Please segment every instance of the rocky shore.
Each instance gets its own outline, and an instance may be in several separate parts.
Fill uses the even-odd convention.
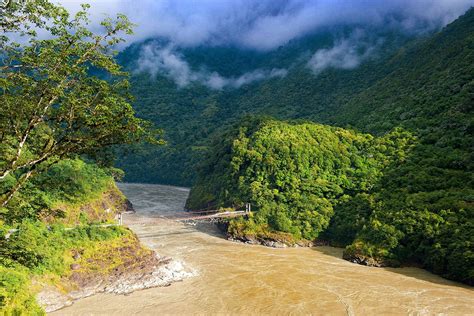
[[[320,244],[307,240],[296,240],[288,234],[282,233],[269,233],[264,236],[243,234],[233,235],[228,232],[228,223],[224,222],[219,222],[221,223],[216,223],[216,225],[220,231],[224,234],[227,240],[235,242],[239,242],[247,244],[256,245],[260,245],[268,247],[277,248],[300,247],[312,247]]]
[[[133,267],[129,266],[125,266],[115,269],[111,274],[107,275],[94,274],[84,275],[74,272],[63,282],[69,286],[74,285],[74,290],[63,291],[57,287],[49,286],[44,286],[37,296],[38,303],[43,307],[46,312],[51,312],[73,304],[77,300],[99,293],[109,293],[125,295],[136,291],[156,287],[168,286],[175,282],[181,281],[186,278],[193,276],[193,272],[185,268],[182,262],[165,257],[161,257],[154,253],[147,260],[139,262],[141,263]]]
[[[37,301],[46,312],[52,312],[71,305],[77,300],[100,293],[110,293],[120,295],[125,295],[140,290],[156,287],[168,286],[175,282],[181,281],[186,278],[193,276],[194,272],[186,268],[182,262],[168,257],[162,257],[150,249],[141,244],[136,234],[131,231],[128,235],[118,240],[99,243],[95,246],[95,251],[86,251],[80,248],[72,250],[70,254],[74,262],[69,266],[69,270],[59,281],[49,282],[43,279],[32,280],[39,292],[36,297]],[[113,216],[119,212],[126,214],[134,214],[135,210],[132,204],[128,199],[124,199],[120,191],[115,190],[106,193],[98,203],[100,208],[114,210],[106,216]],[[92,206],[81,207],[83,212],[85,208],[93,210]]]
[[[315,246],[315,243],[305,240],[300,240],[293,243],[290,243],[284,240],[275,239],[267,238],[249,237],[251,236],[237,237],[231,236],[227,236],[227,240],[235,242],[239,242],[247,244],[256,245],[261,245],[267,247],[275,248],[302,247],[311,247]]]

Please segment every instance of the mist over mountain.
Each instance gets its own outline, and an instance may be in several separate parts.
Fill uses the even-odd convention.
[[[131,73],[132,89],[136,98],[136,109],[139,115],[155,122],[164,129],[170,145],[164,149],[142,148],[140,155],[144,154],[148,163],[142,166],[133,156],[128,156],[120,166],[126,168],[128,180],[170,183],[183,185],[191,183],[193,176],[192,167],[206,146],[206,138],[230,122],[247,113],[265,113],[280,117],[307,118],[319,112],[326,112],[338,102],[335,97],[349,96],[367,87],[375,80],[391,70],[384,61],[403,45],[420,36],[386,28],[377,28],[361,25],[331,27],[294,40],[278,49],[267,51],[260,51],[232,46],[215,46],[201,45],[194,47],[180,47],[165,39],[150,39],[130,46],[118,55],[119,62]],[[278,93],[278,98],[267,93]],[[255,98],[261,99],[252,104]]]
[[[96,26],[104,14],[125,13],[136,25],[135,34],[127,39],[126,45],[137,43],[140,51],[133,51],[134,64],[127,63],[128,69],[135,75],[142,72],[155,77],[159,75],[172,79],[180,89],[192,83],[199,83],[211,89],[239,88],[247,84],[258,82],[268,79],[285,77],[291,69],[303,59],[316,76],[328,68],[352,70],[368,59],[377,57],[388,32],[403,38],[422,36],[438,30],[455,19],[474,4],[474,0],[422,0],[418,1],[398,0],[386,2],[372,0],[340,1],[315,0],[307,1],[298,0],[258,1],[241,0],[235,1],[196,0],[173,1],[124,1],[107,0],[103,1],[92,1],[93,9],[92,26]],[[273,58],[273,62],[266,62],[275,53],[289,45],[294,47],[296,42],[305,42],[309,38],[322,33],[330,34],[331,40],[326,41],[316,40],[314,44],[299,48],[299,55],[293,53],[293,60],[282,65],[281,59]],[[82,1],[74,0],[61,3],[71,10],[77,9]],[[227,51],[229,56],[236,55],[226,59],[225,67],[220,56],[215,56],[215,51]],[[235,67],[235,60],[247,59]]]
[[[225,1],[211,0],[183,0],[179,1],[167,0],[158,1],[150,0],[127,1],[123,0],[90,0],[93,7],[93,24],[98,22],[105,14],[124,13],[137,25],[134,36],[129,38],[129,41],[139,41],[157,37],[164,38],[179,46],[190,47],[201,45],[230,45],[265,51],[276,49],[294,39],[300,38],[313,32],[338,25],[351,25],[355,24],[370,25],[374,27],[386,26],[412,33],[416,33],[439,29],[455,19],[473,5],[473,0],[393,0],[389,1],[363,0],[346,1],[342,0],[269,0],[256,1],[244,0]],[[78,9],[81,0],[58,1],[71,10]]]
[[[423,36],[439,29],[456,18],[474,4],[474,0],[443,1],[410,1],[400,0],[383,3],[379,1],[303,1],[297,0],[275,1],[187,1],[137,1],[132,7],[129,1],[107,1],[94,3],[94,15],[101,18],[103,13],[125,12],[136,24],[136,34],[128,39],[128,44],[133,43],[133,64],[127,63],[128,69],[135,75],[141,72],[149,73],[153,77],[162,75],[173,80],[180,89],[196,81],[211,89],[238,88],[246,84],[287,75],[289,69],[303,59],[316,76],[327,68],[344,69],[353,69],[364,61],[379,56],[379,49],[389,34],[404,38]],[[294,47],[296,42],[305,42],[306,47],[299,47],[299,55],[294,54],[293,60],[282,65],[280,60],[273,58],[281,50],[288,50],[286,46]],[[214,55],[217,50],[235,58],[227,58],[224,66],[220,59],[206,56],[223,57]],[[312,45],[308,45],[308,39],[325,33],[331,40],[314,40]],[[77,1],[64,3],[71,8],[77,7]],[[246,62],[234,67],[236,57],[238,61],[244,58]]]

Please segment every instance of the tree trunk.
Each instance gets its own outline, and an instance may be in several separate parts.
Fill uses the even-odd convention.
[[[20,178],[13,188],[2,197],[0,201],[2,207],[6,207],[7,205],[19,190],[34,173],[34,169],[31,169],[25,174],[21,177]]]

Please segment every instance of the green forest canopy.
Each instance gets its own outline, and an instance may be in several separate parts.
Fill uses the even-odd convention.
[[[199,169],[198,179],[191,191],[186,207],[193,209],[208,207],[238,207],[247,202],[252,203],[254,214],[248,219],[235,220],[229,224],[229,232],[234,238],[253,239],[278,238],[279,231],[288,234],[295,240],[303,238],[313,240],[319,237],[330,240],[333,244],[346,246],[345,257],[360,262],[372,261],[379,265],[398,265],[405,262],[418,262],[435,272],[450,278],[472,284],[474,280],[474,210],[468,200],[474,190],[468,187],[446,190],[410,192],[409,182],[422,181],[426,171],[416,163],[420,141],[410,133],[397,128],[379,138],[349,130],[312,123],[291,123],[259,118],[247,118],[243,123],[238,124],[215,140],[209,153]]]
[[[305,52],[329,47],[337,38],[327,33],[312,35],[291,43],[262,57],[258,53],[240,50],[236,48],[202,47],[182,51],[191,66],[199,67],[199,61],[212,62],[212,69],[236,77],[241,73],[225,73],[224,68],[230,64],[233,70],[254,68],[288,67],[288,75],[283,78],[275,78],[243,86],[238,89],[211,90],[196,82],[186,87],[178,88],[172,80],[159,75],[155,79],[144,73],[136,73],[131,77],[132,91],[136,98],[134,106],[139,116],[154,121],[165,129],[169,146],[151,149],[143,146],[136,148],[137,152],[119,160],[119,166],[128,172],[127,181],[155,182],[189,186],[193,184],[195,164],[202,159],[213,134],[239,120],[243,115],[251,113],[269,115],[279,119],[306,119],[316,122],[343,127],[349,126],[374,134],[382,134],[398,126],[402,126],[427,142],[431,142],[439,157],[454,157],[453,151],[462,153],[455,160],[445,163],[467,167],[470,161],[474,161],[471,156],[473,125],[472,109],[473,105],[474,43],[474,8],[439,32],[414,39],[408,38],[402,34],[381,30],[369,30],[384,40],[375,57],[364,62],[358,68],[350,70],[328,69],[316,76],[306,67]],[[119,61],[130,70],[135,69],[142,43],[133,45],[119,55]]]
[[[103,156],[104,150],[114,145],[144,141],[156,142],[149,122],[135,117],[131,102],[127,75],[114,60],[112,48],[122,41],[121,34],[131,34],[131,24],[125,16],[119,15],[114,19],[107,19],[102,22],[103,31],[97,35],[87,28],[88,21],[87,4],[72,17],[63,7],[39,0],[22,4],[14,2],[2,9],[2,32],[0,47],[2,63],[0,75],[0,207],[2,213],[8,212],[8,205],[29,180],[59,161],[83,155],[96,159]],[[14,41],[23,36],[28,36],[27,44],[19,44]],[[45,39],[35,36],[38,29],[42,31]]]

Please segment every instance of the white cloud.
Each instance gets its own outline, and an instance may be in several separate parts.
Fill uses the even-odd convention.
[[[350,37],[338,40],[334,44],[331,48],[320,49],[316,51],[306,65],[317,75],[326,69],[330,68],[343,69],[353,69],[357,67],[373,53],[377,45],[381,43],[380,38],[377,44],[372,44],[364,39],[364,32],[360,30],[356,30]]]
[[[92,6],[93,20],[96,25],[105,13],[112,15],[119,12],[126,14],[137,26],[135,36],[128,41],[136,41],[152,37],[163,37],[180,46],[192,46],[202,44],[231,44],[259,50],[271,50],[285,44],[292,39],[300,37],[319,28],[342,24],[364,24],[379,25],[390,20],[392,26],[409,31],[417,31],[444,26],[474,5],[474,0],[298,0],[94,0],[56,0],[71,10],[77,10],[81,2],[89,2]]]
[[[159,73],[163,73],[172,78],[180,88],[189,84],[190,82],[198,79],[196,74],[192,72],[188,64],[174,51],[174,47],[170,44],[165,47],[158,47],[153,44],[142,46],[139,60],[137,62],[138,67],[135,72],[148,72],[150,75],[155,76]]]
[[[259,69],[249,72],[237,77],[224,77],[215,72],[210,73],[204,70],[193,71],[189,65],[179,53],[176,49],[176,45],[170,44],[163,47],[157,43],[153,42],[145,45],[141,48],[140,56],[136,63],[137,67],[134,73],[146,72],[154,77],[159,74],[164,75],[171,79],[181,88],[186,86],[193,82],[198,82],[212,89],[219,90],[227,87],[238,88],[244,85],[267,79],[286,76],[288,70],[276,68],[269,70]]]

